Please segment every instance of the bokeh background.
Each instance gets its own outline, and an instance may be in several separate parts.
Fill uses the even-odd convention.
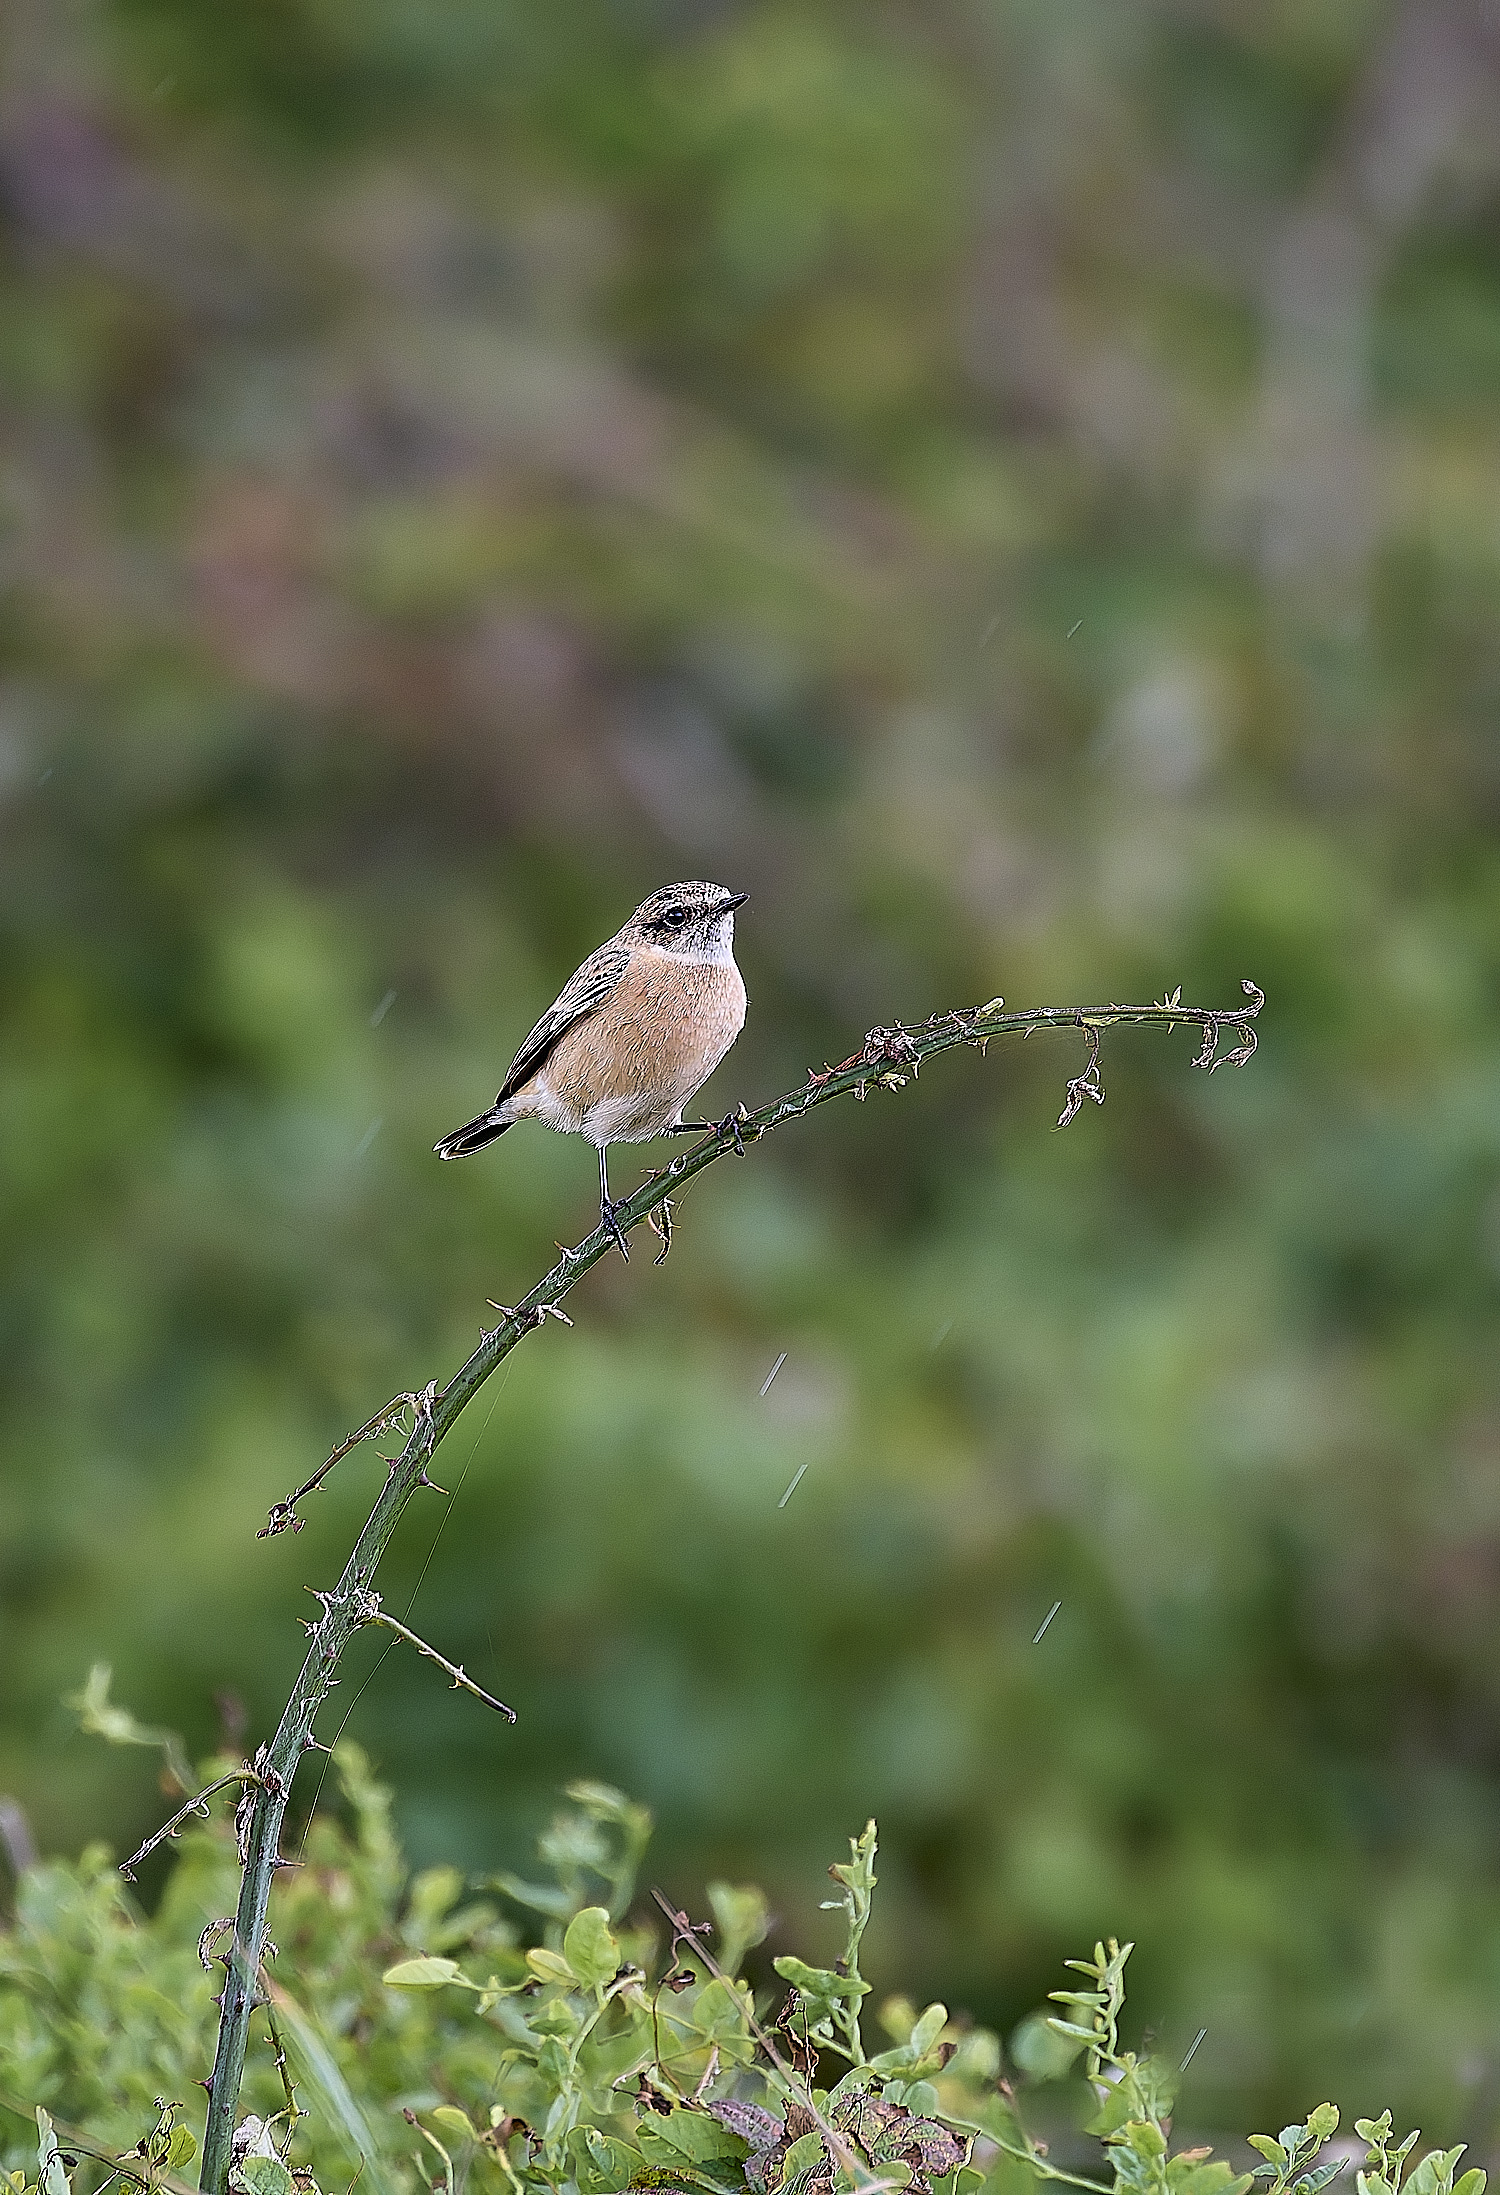
[[[517,1867],[567,1776],[608,1777],[658,1810],[655,1874],[692,1899],[710,1874],[760,1878],[814,1952],[821,1868],[871,1812],[884,1832],[875,1975],[1009,2027],[1097,1932],[1138,1937],[1133,2013],[1194,2058],[1187,2108],[1199,2123],[1277,2124],[1325,2095],[1500,2147],[1500,848],[1500,17],[1477,0],[240,0],[12,0],[4,26],[0,766],[0,1775],[45,1851],[133,1841],[161,1817],[152,1759],[85,1740],[59,1701],[101,1657],[134,1711],[210,1749],[222,1728],[265,1736],[299,1656],[305,1583],[330,1583],[382,1469],[369,1450],[345,1462],[298,1535],[256,1542],[266,1507],[388,1395],[446,1373],[593,1210],[593,1155],[533,1129],[451,1168],[429,1146],[490,1096],[519,1038],[577,960],[659,881],[705,874],[754,894],[739,930],[752,1018],[709,1099],[762,1101],[888,1021],[1004,994],[1015,1005],[1267,989],[1260,1056],[1244,1073],[1194,1074],[1187,1035],[1110,1038],[1105,1106],[1054,1132],[1072,1038],[945,1059],[899,1096],[830,1109],[694,1188],[669,1262],[600,1267],[465,1418],[388,1562],[388,1599],[522,1712],[508,1732],[412,1656],[364,1653],[335,1702],[393,1784],[414,1857]]]

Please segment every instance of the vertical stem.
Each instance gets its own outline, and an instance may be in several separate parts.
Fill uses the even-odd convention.
[[[243,1875],[232,1943],[224,1959],[225,1978],[217,2049],[210,2087],[200,2186],[216,2193],[225,2187],[252,2012],[258,2000],[258,1984],[271,1882],[279,1859],[280,1834],[297,1766],[308,1747],[315,1715],[330,1691],[339,1658],[363,1620],[361,1611],[380,1557],[408,1501],[421,1482],[438,1433],[433,1417],[423,1413],[391,1473],[311,1637],[309,1649],[280,1724],[260,1766],[262,1784],[255,1794],[243,1858]]]

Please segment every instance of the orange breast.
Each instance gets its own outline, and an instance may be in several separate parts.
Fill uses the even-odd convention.
[[[589,1135],[603,1127],[611,1140],[637,1140],[661,1130],[720,1063],[744,1023],[745,990],[735,967],[679,960],[655,951],[638,950],[613,994],[604,1005],[568,1030],[526,1090],[538,1099],[538,1110],[572,1117],[556,1121]]]

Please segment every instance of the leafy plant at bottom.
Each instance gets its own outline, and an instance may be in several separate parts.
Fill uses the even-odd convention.
[[[1340,2123],[1331,2104],[1278,2135],[1251,2138],[1263,2162],[1245,2175],[1200,2148],[1171,2149],[1174,2071],[1121,2043],[1128,1945],[1096,1945],[1045,2027],[1054,2070],[1081,2059],[1108,2178],[1095,2180],[1057,2165],[1026,2127],[995,2036],[896,1997],[878,2009],[887,2045],[872,2052],[861,2020],[871,1990],[859,1966],[876,1885],[873,1823],[833,1869],[844,1944],[829,1966],[783,1953],[774,1964],[789,1993],[779,2009],[757,2003],[738,1968],[770,1926],[764,1896],[751,1886],[710,1885],[716,1954],[682,1918],[669,1943],[630,1916],[650,1816],[608,1786],[580,1782],[542,1838],[538,1880],[498,1875],[469,1891],[457,1869],[438,1867],[408,1878],[390,1828],[388,1799],[353,1745],[335,1754],[345,1817],[316,1816],[274,1894],[272,1938],[231,2179],[232,2195],[311,2195],[357,2176],[362,2195],[611,2195],[631,2187],[730,2195],[847,2195],[906,2187],[915,2195],[1016,2195],[1044,2180],[1114,2195],[1322,2194],[1340,2167],[1319,2158]],[[185,1830],[157,1912],[144,1916],[100,1852],[31,1869],[20,1884],[14,1923],[0,1932],[0,2195],[90,2195],[115,2180],[151,2195],[182,2195],[197,2136],[169,2095],[193,2096],[210,2051],[214,1985],[208,1972],[234,1899],[233,1835],[224,1824]],[[1483,2173],[1455,2175],[1461,2151],[1432,2151],[1408,2169],[1416,2137],[1394,2144],[1389,2116],[1357,2125],[1369,2148],[1357,2195],[1483,2195]]]

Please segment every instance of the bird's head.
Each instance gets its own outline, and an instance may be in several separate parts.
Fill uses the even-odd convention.
[[[663,886],[643,901],[619,934],[625,942],[655,947],[682,957],[706,961],[727,960],[732,956],[734,910],[748,898],[709,881],[692,881]]]

